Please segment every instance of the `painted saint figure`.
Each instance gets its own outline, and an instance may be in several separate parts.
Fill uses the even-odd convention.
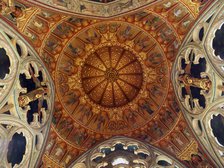
[[[144,100],[140,100],[139,103],[140,111],[146,111],[147,113],[151,115],[154,111],[151,109],[149,102],[148,102]]]

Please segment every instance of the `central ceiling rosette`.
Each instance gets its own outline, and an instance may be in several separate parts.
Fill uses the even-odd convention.
[[[130,51],[120,46],[105,46],[98,49],[89,55],[86,60],[82,68],[81,76],[82,84],[84,91],[93,102],[107,108],[120,107],[132,101],[138,94],[141,89],[143,81],[143,71],[140,63],[135,55]]]

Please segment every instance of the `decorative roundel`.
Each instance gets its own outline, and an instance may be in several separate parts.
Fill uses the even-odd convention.
[[[169,81],[169,70],[167,60],[161,48],[153,37],[149,33],[130,23],[118,21],[113,21],[109,22],[101,22],[90,25],[73,36],[73,38],[67,43],[67,47],[63,50],[58,59],[56,75],[57,93],[60,100],[65,110],[75,121],[91,130],[101,133],[117,134],[131,131],[141,127],[150,121],[154,115],[158,113],[164,102],[168,93]]]
[[[119,46],[105,46],[98,49],[89,55],[86,60],[82,68],[81,75],[81,79],[83,88],[86,95],[95,103],[102,106],[107,108],[120,107],[132,101],[138,94],[141,89],[143,81],[143,71],[140,63],[134,54],[126,49]]]

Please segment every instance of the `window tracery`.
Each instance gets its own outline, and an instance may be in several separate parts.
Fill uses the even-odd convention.
[[[185,166],[180,163],[172,157],[156,148],[152,146],[130,138],[124,137],[114,137],[98,145],[86,153],[85,153],[80,157],[72,164],[71,164],[70,168],[93,168],[91,167],[98,168],[104,168],[102,167],[111,168],[109,167],[119,168],[121,167],[126,168],[131,167],[136,168],[140,167],[143,168],[158,167],[162,167],[185,168]]]
[[[181,47],[174,65],[172,73],[173,84],[175,88],[176,95],[183,111],[184,115],[195,134],[201,143],[211,156],[218,167],[224,167],[223,151],[224,153],[223,143],[224,133],[222,129],[224,125],[223,118],[223,81],[224,77],[223,66],[223,45],[222,41],[223,33],[223,13],[222,11],[224,7],[221,1],[216,1],[200,18],[195,24],[187,36]]]
[[[35,167],[43,151],[43,148],[46,142],[46,138],[48,134],[53,109],[54,95],[53,89],[54,89],[50,76],[35,52],[22,37],[11,28],[2,20],[0,20],[0,56],[1,62],[0,85],[0,150],[1,148],[0,157],[0,167]]]

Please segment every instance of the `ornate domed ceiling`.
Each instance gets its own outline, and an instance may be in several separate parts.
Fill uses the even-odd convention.
[[[106,133],[115,134],[122,133],[140,128],[151,120],[152,116],[156,115],[161,108],[168,92],[169,82],[169,69],[168,62],[161,48],[158,43],[150,34],[136,26],[123,20],[123,21],[100,22],[91,24],[75,35],[71,38],[59,56],[56,67],[55,76],[57,91],[60,102],[65,109],[66,113],[70,114],[72,119],[77,122],[84,125],[89,129],[101,133]]]
[[[39,54],[50,72],[56,87],[55,110],[49,140],[45,150],[42,167],[68,167],[76,158],[96,144],[115,135],[122,135],[135,138],[161,148],[184,162],[189,168],[202,164],[209,165],[209,161],[201,150],[187,125],[177,104],[171,83],[170,72],[181,42],[199,14],[199,9],[203,11],[203,7],[197,2],[182,0],[169,0],[159,1],[149,5],[152,1],[138,1],[139,3],[148,4],[147,8],[134,13],[110,19],[111,20],[87,18],[62,14],[51,11],[59,1],[55,2],[49,9],[41,9],[37,7],[27,7],[21,6],[22,14],[15,17],[7,16],[9,20],[15,21],[19,31],[23,33]],[[194,162],[194,156],[202,161]],[[116,1],[111,3],[122,3],[124,1]],[[124,10],[131,11],[131,7]]]

